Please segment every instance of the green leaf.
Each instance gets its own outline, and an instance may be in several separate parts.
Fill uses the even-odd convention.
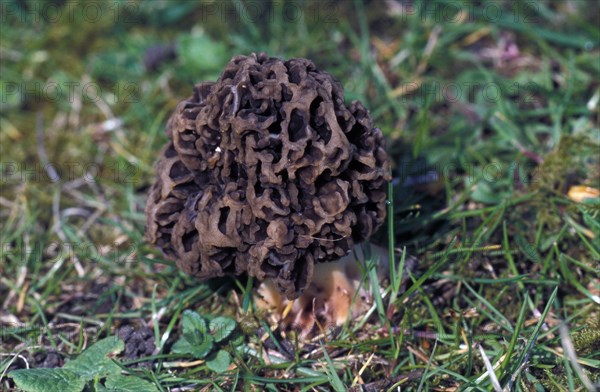
[[[207,335],[203,335],[201,338],[197,337],[196,340],[190,342],[192,349],[192,354],[197,358],[203,358],[210,353],[213,348],[213,340],[211,336]]]
[[[192,347],[190,343],[187,339],[183,338],[179,338],[173,345],[171,349],[172,354],[173,353],[180,354],[192,354]]]
[[[123,341],[114,336],[100,340],[80,354],[77,358],[66,363],[62,369],[25,369],[12,372],[9,374],[20,388],[29,392],[45,391],[68,392],[75,391],[79,392],[83,389],[87,381],[99,376],[114,375],[120,375],[120,367],[112,361],[109,357],[114,355],[122,351],[124,347]]]
[[[236,323],[234,319],[227,317],[217,317],[210,321],[209,328],[210,332],[213,337],[215,342],[220,342],[229,337],[236,327]]]
[[[124,344],[122,340],[115,336],[111,336],[104,339],[100,340],[80,354],[76,359],[66,363],[63,368],[70,370],[78,374],[88,380],[98,375],[119,374],[121,368],[108,357],[120,353],[124,348]]]
[[[208,332],[207,326],[205,321],[200,315],[193,311],[185,310],[183,314],[183,330],[184,334],[186,333],[190,333],[194,331],[198,331],[206,335]]]
[[[221,373],[225,372],[231,363],[231,356],[227,351],[223,350],[219,350],[215,356],[215,357],[211,359],[206,361],[206,364],[209,369],[217,373]]]
[[[38,368],[36,369],[24,369],[12,371],[8,374],[14,381],[17,387],[27,392],[79,392],[83,390],[86,380],[73,371],[67,369],[53,368],[55,369]]]
[[[187,310],[183,314],[183,336],[173,345],[172,350],[173,353],[184,354],[190,354],[199,359],[203,358],[210,353],[213,347],[214,339],[209,333],[205,320],[195,312]]]
[[[210,353],[213,347],[213,338],[209,335],[201,335],[197,330],[183,335],[183,337],[176,341],[171,350],[173,353],[184,354],[190,354],[199,359],[203,358]]]
[[[156,386],[149,382],[143,379],[134,376],[114,375],[110,375],[106,380],[105,385],[107,391],[124,392],[157,392],[158,390]]]

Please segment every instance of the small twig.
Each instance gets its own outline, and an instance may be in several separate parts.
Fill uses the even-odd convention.
[[[373,352],[361,368],[353,380],[351,387],[351,388],[355,386],[361,379],[361,377],[363,373],[370,364],[375,354],[375,352]]]
[[[172,362],[165,362],[161,364],[165,368],[185,368],[192,367],[203,364],[206,361],[202,359],[198,360],[189,362],[180,361]]]

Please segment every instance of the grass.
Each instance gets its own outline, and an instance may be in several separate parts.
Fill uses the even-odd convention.
[[[16,1],[2,1],[0,85],[1,100],[0,293],[0,390],[12,387],[7,370],[41,365],[54,351],[60,364],[124,325],[150,328],[156,353],[118,362],[162,390],[321,390],[443,390],[484,391],[496,389],[550,391],[583,390],[600,381],[600,198],[592,193],[600,188],[600,28],[598,3],[581,1],[485,1],[483,7],[460,1],[406,2],[276,2],[266,7],[255,2],[106,2],[97,18],[91,12],[99,3]],[[342,81],[348,100],[362,99],[387,137],[394,178],[390,190],[389,221],[375,241],[387,243],[396,259],[388,280],[378,283],[375,274],[365,271],[365,284],[378,286],[375,305],[367,315],[312,343],[274,334],[265,342],[257,332],[269,329],[261,315],[254,312],[250,292],[253,282],[242,277],[200,283],[184,275],[143,240],[145,194],[153,179],[153,162],[166,138],[162,129],[178,101],[190,94],[192,83],[215,78],[232,55],[263,51],[282,57],[307,57]],[[181,314],[188,308],[206,316],[227,315],[237,319],[243,349],[230,347],[234,365],[222,374],[213,373],[202,362],[169,350],[181,333]],[[149,48],[176,42],[179,55],[146,69],[143,62]],[[406,270],[407,254],[419,260],[415,268]],[[586,200],[577,197],[577,189],[592,196]],[[147,367],[133,367],[135,362],[150,362]]]

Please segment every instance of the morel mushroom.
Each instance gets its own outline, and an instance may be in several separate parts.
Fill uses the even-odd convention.
[[[390,179],[382,132],[373,126],[369,113],[359,101],[345,105],[342,86],[330,75],[317,69],[310,60],[298,58],[285,61],[262,54],[234,57],[227,65],[217,82],[205,82],[194,86],[193,95],[179,104],[167,124],[168,143],[162,151],[156,167],[158,179],[151,189],[146,208],[147,222],[147,237],[183,270],[199,278],[247,273],[261,280],[269,279],[279,292],[289,299],[297,298],[312,282],[314,264],[337,260],[347,255],[355,245],[369,237],[385,219],[386,182]]]

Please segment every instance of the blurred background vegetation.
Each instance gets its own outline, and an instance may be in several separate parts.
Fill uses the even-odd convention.
[[[234,299],[244,291],[245,280],[217,284],[193,282],[144,242],[143,205],[154,175],[153,164],[166,138],[163,131],[169,114],[198,81],[214,80],[233,55],[264,51],[281,58],[306,57],[341,81],[347,100],[361,99],[387,137],[394,177],[393,232],[382,230],[381,239],[419,259],[409,295],[394,294],[388,286],[384,301],[388,318],[371,318],[360,331],[346,327],[338,337],[326,341],[335,369],[322,366],[323,356],[301,356],[274,366],[257,357],[239,357],[231,373],[217,377],[202,365],[173,375],[160,366],[142,376],[165,388],[183,383],[233,386],[292,389],[283,379],[298,377],[297,385],[324,389],[363,384],[379,389],[390,388],[405,379],[409,389],[474,387],[488,390],[493,385],[475,345],[481,344],[497,368],[499,382],[526,390],[574,390],[600,378],[600,338],[597,333],[600,297],[600,143],[600,9],[597,0],[399,1],[71,1],[1,0],[0,5],[0,164],[0,216],[2,251],[0,269],[0,325],[52,325],[74,321],[100,337],[127,323],[152,327],[160,350],[153,363],[177,359],[163,339],[165,330],[175,335],[181,310],[190,307],[209,315],[229,314],[241,323],[252,317],[238,308]],[[46,343],[36,350],[24,348],[18,336],[0,342],[5,352],[59,352],[63,360],[82,350],[78,343]],[[578,367],[563,352],[557,328],[566,319],[582,366]],[[19,363],[9,356],[0,358],[0,373]],[[432,331],[438,340],[420,338],[414,331]],[[160,323],[150,321],[157,308],[162,310]],[[312,369],[311,377],[297,373],[298,367]]]

